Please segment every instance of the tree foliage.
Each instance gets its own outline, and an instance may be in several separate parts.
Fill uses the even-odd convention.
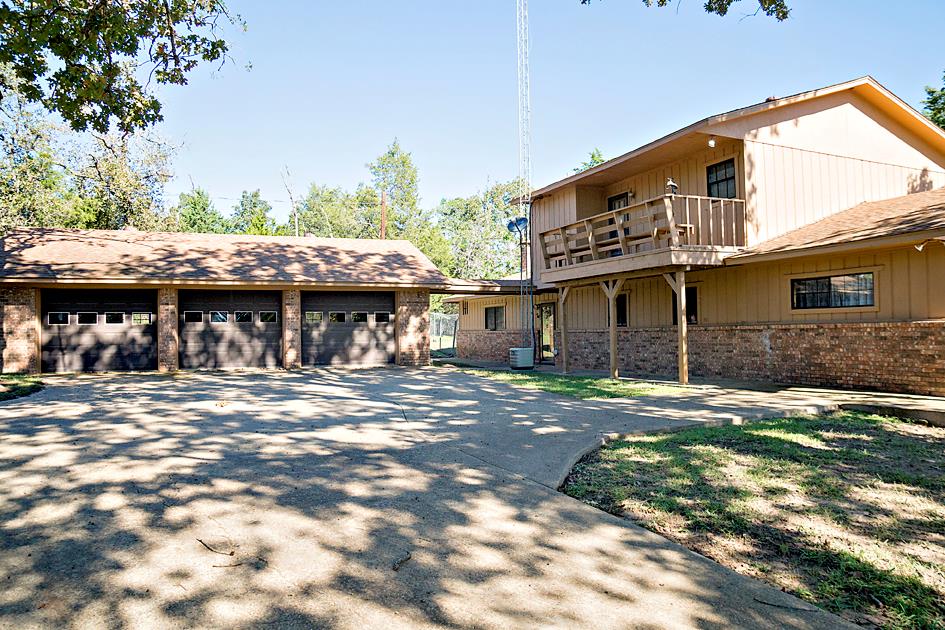
[[[200,233],[226,233],[229,229],[229,223],[219,210],[214,207],[209,195],[205,190],[198,188],[189,193],[183,193],[179,195],[178,203],[171,213],[174,218],[176,230],[183,232]]]
[[[161,104],[149,88],[150,83],[186,85],[188,75],[200,62],[212,62],[222,60],[229,49],[218,28],[220,21],[238,22],[239,18],[230,15],[223,0],[145,0],[123,1],[57,0],[3,0],[0,4],[0,63],[11,67],[25,98],[61,115],[75,130],[91,129],[105,134],[113,123],[124,133],[144,128],[161,119]],[[0,82],[0,90],[7,91],[11,86],[4,77]]]
[[[790,16],[790,10],[787,0],[755,0],[759,6],[754,13],[760,12],[770,17],[773,17],[779,21],[784,21]],[[722,16],[726,16],[732,5],[741,0],[706,0],[704,6],[705,11]],[[659,7],[664,7],[671,3],[670,0],[643,0],[644,4],[649,7],[655,5]],[[581,4],[591,4],[592,0],[581,0]]]
[[[925,87],[926,97],[922,102],[924,114],[934,123],[945,130],[945,73],[943,73],[943,86],[938,89],[929,86]]]
[[[580,164],[580,165],[573,170],[574,173],[579,173],[599,165],[606,161],[601,152],[600,149],[595,147],[589,154],[588,159]]]
[[[243,191],[240,201],[234,208],[229,223],[228,231],[233,233],[257,235],[282,235],[287,233],[287,226],[278,226],[275,220],[271,215],[272,206],[262,198],[259,189],[251,192]]]

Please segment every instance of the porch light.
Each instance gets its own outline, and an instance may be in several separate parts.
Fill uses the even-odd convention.
[[[708,147],[711,148],[715,148],[716,146],[716,138],[714,135],[710,137],[708,141]]]
[[[672,178],[668,178],[665,185],[666,188],[672,195],[676,195],[678,191],[678,186]]]

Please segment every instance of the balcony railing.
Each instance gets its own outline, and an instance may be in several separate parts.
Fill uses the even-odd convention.
[[[683,195],[664,195],[620,209],[599,214],[574,223],[540,233],[539,244],[546,269],[561,268],[593,261],[669,248],[706,247],[740,247],[745,245],[745,200]]]

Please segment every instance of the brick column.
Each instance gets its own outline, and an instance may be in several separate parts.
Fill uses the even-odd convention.
[[[176,287],[158,288],[158,312],[157,316],[158,336],[158,370],[162,372],[171,372],[179,370],[179,336],[178,291]]]
[[[396,292],[396,306],[397,364],[411,366],[430,365],[430,348],[429,329],[430,325],[429,306],[429,299],[430,295],[428,290],[408,290]]]
[[[292,289],[282,291],[283,351],[283,368],[288,369],[297,369],[301,367],[302,350],[301,345],[301,301],[300,290]]]
[[[2,320],[2,334],[0,334],[0,348],[2,348],[2,359],[0,359],[0,369],[5,373],[35,373],[40,371],[40,324],[38,314],[38,290],[34,288],[13,287],[0,289],[0,320]]]

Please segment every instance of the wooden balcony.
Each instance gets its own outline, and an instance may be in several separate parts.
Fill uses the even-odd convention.
[[[539,250],[544,262],[541,278],[543,282],[557,282],[593,276],[680,265],[707,266],[720,264],[725,257],[745,246],[746,240],[745,201],[737,199],[726,199],[681,195],[665,195],[634,204],[628,207],[595,215],[568,225],[540,233],[538,237]]]

